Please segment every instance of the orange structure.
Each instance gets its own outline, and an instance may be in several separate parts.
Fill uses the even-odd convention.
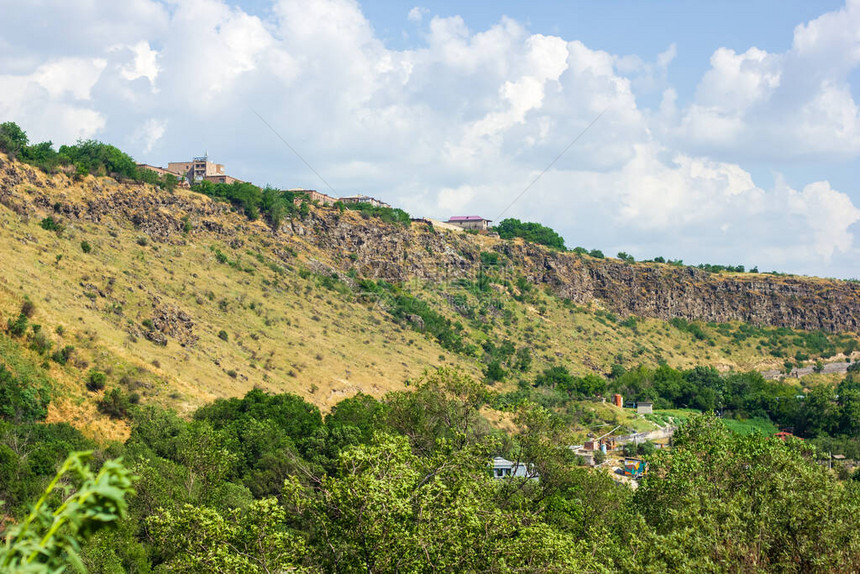
[[[616,407],[621,408],[623,408],[623,399],[622,395],[618,394],[614,394],[613,397],[613,403]]]

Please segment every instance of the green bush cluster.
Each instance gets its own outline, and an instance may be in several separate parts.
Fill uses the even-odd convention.
[[[556,232],[550,228],[541,224],[532,222],[523,222],[517,219],[509,218],[501,221],[493,229],[504,239],[510,239],[518,237],[530,242],[546,246],[563,251],[565,250],[564,239]]]
[[[368,203],[342,203],[338,202],[338,206],[348,210],[358,211],[370,217],[377,218],[386,223],[406,226],[410,225],[411,220],[409,214],[402,209],[380,206],[374,206]]]
[[[49,173],[54,173],[68,167],[74,168],[75,176],[82,177],[90,174],[94,175],[109,176],[153,184],[171,190],[177,183],[176,177],[171,175],[161,176],[148,169],[139,169],[132,158],[114,146],[94,140],[80,140],[73,146],[64,145],[55,151],[52,142],[48,141],[28,146],[28,138],[25,132],[13,122],[0,123],[0,149],[13,157],[37,167]]]

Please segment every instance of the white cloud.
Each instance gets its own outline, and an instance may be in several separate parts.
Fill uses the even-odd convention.
[[[711,58],[711,67],[698,85],[695,101],[684,111],[682,121],[674,131],[678,145],[695,147],[699,152],[730,158],[809,159],[860,158],[860,115],[850,87],[849,76],[860,63],[860,1],[849,0],[844,9],[829,13],[796,28],[791,49],[783,53],[774,54],[754,47],[741,54],[726,48],[719,48]]]
[[[418,23],[422,21],[424,16],[429,13],[429,9],[423,7],[415,6],[408,12],[407,19],[411,22]]]
[[[124,79],[131,81],[143,77],[147,78],[154,88],[157,76],[160,68],[157,61],[158,57],[158,52],[152,49],[149,43],[145,41],[141,41],[133,45],[125,46],[118,46],[114,49],[129,49],[134,55],[134,61],[121,68],[121,74]]]
[[[16,57],[0,56],[0,118],[16,119],[33,137],[65,143],[79,137],[99,137],[125,148],[140,160],[159,164],[207,151],[237,177],[282,186],[326,187],[253,115],[256,110],[342,194],[370,193],[422,216],[443,217],[466,212],[493,218],[558,156],[558,161],[506,215],[551,224],[575,244],[631,251],[638,257],[661,255],[711,262],[790,265],[799,270],[822,270],[855,252],[853,231],[860,216],[849,195],[821,182],[764,189],[756,184],[745,163],[747,156],[852,158],[860,153],[859,114],[847,75],[857,68],[857,2],[796,29],[792,50],[777,54],[758,49],[715,51],[691,102],[683,103],[666,77],[679,52],[673,43],[657,55],[620,55],[592,48],[577,39],[530,33],[522,23],[506,17],[484,30],[470,30],[462,17],[431,17],[426,9],[415,6],[406,18],[421,25],[423,44],[410,50],[387,48],[354,0],[276,0],[268,17],[253,16],[221,0],[186,0],[164,4],[139,0],[119,4],[93,0],[80,8],[83,18],[57,3],[54,10],[39,10],[40,26],[57,33],[57,43],[38,44],[0,21],[0,38]],[[37,10],[18,2],[9,14],[14,23],[34,20]],[[566,154],[558,155],[603,110],[605,114]],[[655,110],[643,108],[642,94],[651,94]]]
[[[165,134],[168,122],[163,119],[150,118],[135,131],[135,138],[142,146],[144,153],[149,153],[155,145]]]

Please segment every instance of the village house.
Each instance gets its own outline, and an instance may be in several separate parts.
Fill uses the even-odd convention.
[[[492,464],[493,477],[499,479],[513,476],[514,477],[528,477],[528,471],[525,463],[515,463],[501,457],[494,457]]]
[[[383,207],[390,208],[391,206],[386,203],[369,196],[358,194],[358,195],[343,197],[338,200],[341,202],[347,204],[368,204],[374,207]]]
[[[453,216],[445,223],[457,226],[466,230],[474,230],[485,231],[489,229],[489,224],[492,220],[485,219],[479,216],[472,215],[468,216]]]
[[[653,403],[649,401],[639,401],[637,404],[637,414],[652,414],[653,410]]]

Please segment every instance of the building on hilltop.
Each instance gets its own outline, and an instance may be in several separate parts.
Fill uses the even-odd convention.
[[[224,165],[208,161],[208,155],[194,157],[190,162],[169,162],[167,168],[158,167],[147,164],[137,164],[138,169],[147,169],[161,175],[173,175],[186,185],[205,181],[228,184],[245,182],[226,174]]]
[[[318,203],[322,205],[333,206],[338,200],[338,199],[323,193],[313,190],[298,188],[290,189],[288,191],[297,195],[305,196],[309,201]],[[299,204],[303,201],[301,197],[297,197],[294,201],[294,203]]]
[[[368,204],[374,207],[383,207],[390,208],[391,206],[384,202],[368,196],[359,194],[360,195],[349,196],[340,198],[339,201],[346,204]]]
[[[489,224],[492,220],[485,219],[479,216],[473,215],[469,216],[452,216],[446,223],[459,227],[466,230],[474,230],[485,231],[489,229]]]
[[[208,175],[203,177],[204,180],[214,183],[222,183],[226,184],[239,183],[247,183],[243,181],[228,175]]]
[[[204,180],[208,177],[219,176],[226,176],[224,164],[217,164],[208,160],[208,154],[203,156],[195,157],[189,162],[169,162],[167,170],[175,174],[185,177],[186,181],[193,184]]]

